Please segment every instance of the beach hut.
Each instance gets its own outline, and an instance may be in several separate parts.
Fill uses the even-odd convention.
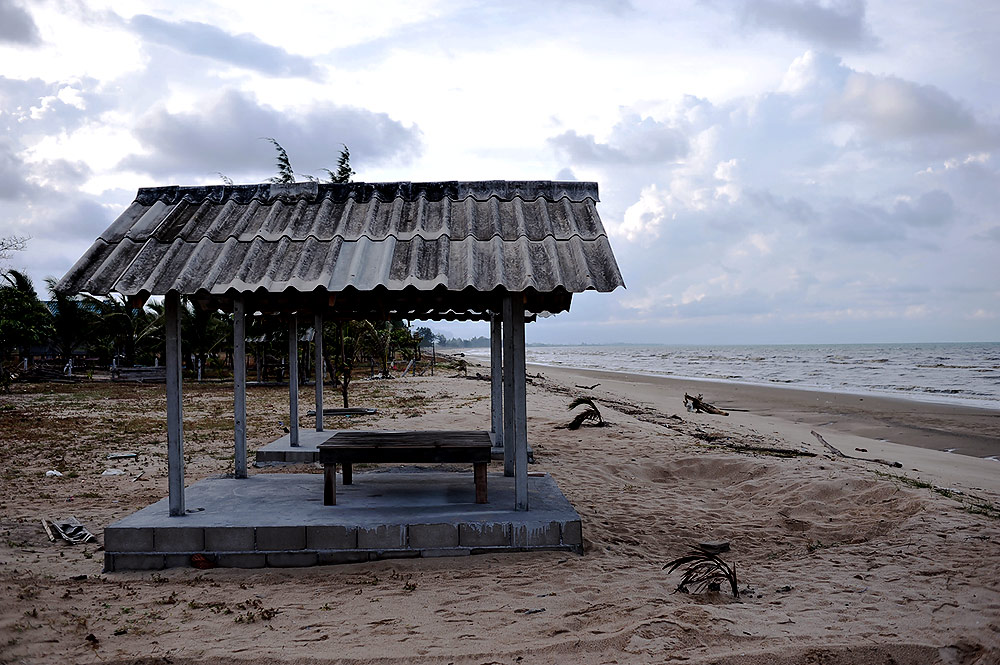
[[[568,311],[573,294],[589,290],[608,292],[624,284],[596,208],[597,183],[534,181],[307,183],[144,188],[57,285],[63,293],[121,294],[137,305],[152,296],[165,297],[169,490],[169,516],[186,514],[185,496],[179,302],[184,295],[202,307],[233,311],[235,352],[234,449],[236,479],[246,478],[244,325],[249,312],[286,316],[289,325],[290,445],[298,445],[297,364],[298,326],[307,323],[322,331],[323,320],[454,319],[491,321],[492,348],[492,437],[503,450],[505,474],[514,476],[514,510],[528,511],[524,324],[533,318]],[[322,431],[322,377],[317,373],[316,431]]]

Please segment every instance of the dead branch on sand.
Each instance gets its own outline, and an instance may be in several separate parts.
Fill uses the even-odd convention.
[[[731,566],[714,554],[696,546],[689,554],[678,558],[664,565],[663,569],[670,573],[682,566],[686,566],[681,581],[675,590],[686,593],[690,590],[698,593],[706,590],[711,591],[720,591],[722,583],[728,583],[734,598],[738,598],[739,594],[735,563]]]
[[[686,393],[685,392],[684,399],[685,407],[690,411],[699,412],[703,412],[715,415],[728,416],[728,412],[719,409],[713,405],[703,401],[701,393],[696,398]]]
[[[586,422],[591,422],[592,426],[599,427],[603,427],[607,426],[596,404],[592,398],[588,397],[578,397],[570,403],[569,408],[570,411],[580,406],[586,406],[587,408],[577,414],[574,418],[566,427],[571,430],[577,430]]]
[[[886,460],[876,458],[872,459],[867,458],[863,458],[847,455],[829,443],[817,432],[813,430],[811,432],[817,439],[821,443],[836,457],[855,460],[878,463],[895,468],[902,468],[901,462],[890,462]]]

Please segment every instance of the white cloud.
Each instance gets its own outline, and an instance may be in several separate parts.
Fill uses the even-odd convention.
[[[612,225],[609,221],[609,232],[614,236],[620,236],[629,241],[641,241],[646,242],[656,239],[659,235],[659,227],[663,223],[666,213],[666,207],[655,185],[651,185],[642,189],[639,200],[628,208],[625,213],[623,222],[619,225]]]
[[[291,13],[254,1],[218,0],[181,4],[150,0],[30,3],[0,0],[0,13],[31,20],[16,42],[0,30],[0,129],[0,214],[10,228],[34,237],[22,259],[36,279],[67,270],[140,185],[217,183],[216,170],[244,182],[272,176],[273,151],[259,136],[273,136],[285,145],[298,172],[313,173],[334,162],[342,141],[348,145],[363,179],[575,178],[600,182],[601,206],[629,291],[579,296],[569,314],[531,327],[578,341],[581,329],[638,341],[745,340],[901,334],[931,338],[996,338],[994,313],[1000,310],[999,271],[995,255],[1000,242],[1000,165],[996,160],[1000,98],[987,77],[1000,56],[1000,17],[990,9],[925,3],[907,11],[881,0],[695,0],[679,3],[624,2],[391,0],[374,13],[363,3],[306,3]]]

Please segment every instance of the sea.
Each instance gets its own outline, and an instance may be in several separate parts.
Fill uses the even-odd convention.
[[[988,408],[1000,410],[1000,343],[911,343],[903,344],[771,345],[627,345],[527,346],[526,361],[542,365],[601,370],[647,375],[789,387],[855,394],[879,395]],[[489,349],[469,350],[470,355],[489,357]]]

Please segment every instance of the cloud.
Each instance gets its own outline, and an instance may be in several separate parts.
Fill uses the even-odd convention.
[[[971,297],[960,293],[963,284],[997,273],[988,253],[996,247],[997,164],[986,145],[971,151],[967,145],[991,133],[988,123],[941,90],[896,77],[878,77],[851,69],[836,57],[811,51],[792,63],[779,89],[717,103],[691,98],[643,102],[643,122],[627,107],[605,142],[567,130],[552,140],[570,168],[602,165],[602,190],[627,199],[618,212],[609,200],[600,209],[631,291],[614,297],[625,321],[649,320],[648,328],[721,320],[736,326],[816,326],[815,321],[903,321],[934,303],[935,320],[966,311]],[[687,150],[667,161],[640,161],[643,153],[626,151],[621,128],[672,129]]]
[[[647,164],[672,161],[686,154],[689,148],[687,138],[679,129],[638,114],[631,114],[624,117],[612,129],[607,143],[597,142],[593,135],[580,135],[572,129],[548,140],[559,154],[574,162],[582,164]]]
[[[9,43],[21,45],[37,45],[41,43],[39,31],[30,13],[13,0],[0,0],[0,43]]]
[[[921,85],[892,76],[879,76],[853,71],[848,77],[839,96],[831,100],[828,110],[831,119],[853,123],[875,138],[890,140],[939,135],[967,136],[996,142],[997,136],[987,137],[990,132],[980,127],[972,113],[943,91],[931,85]]]
[[[148,152],[126,156],[121,162],[121,167],[160,177],[197,178],[220,171],[235,179],[249,176],[259,180],[273,175],[274,149],[259,137],[272,136],[286,149],[297,172],[316,173],[322,168],[334,168],[343,143],[350,147],[353,167],[362,173],[365,165],[383,164],[393,161],[408,162],[421,152],[420,130],[414,126],[407,127],[385,114],[354,107],[323,103],[298,111],[282,111],[260,103],[250,95],[230,89],[213,101],[208,100],[198,112],[172,113],[162,108],[151,111],[137,121],[134,135]]]
[[[659,228],[667,215],[665,202],[657,190],[656,185],[650,185],[642,190],[638,201],[626,209],[623,222],[616,227],[612,227],[612,235],[619,235],[630,241],[639,240],[648,241],[656,239],[659,235]]]
[[[309,78],[319,78],[320,70],[307,58],[289,53],[283,49],[266,43],[251,34],[234,35],[208,24],[190,21],[171,22],[147,15],[139,14],[130,19],[130,24],[137,34],[147,40],[175,50],[207,58],[278,77],[291,76]]]
[[[866,19],[866,9],[864,0],[835,0],[828,2],[813,0],[786,1],[780,0],[746,0],[733,5],[745,26],[750,28],[779,32],[825,49],[846,49],[863,51],[875,48],[879,43]]]
[[[49,82],[36,78],[22,80],[0,76],[0,125],[9,137],[19,137],[22,143],[33,136],[50,136],[74,129],[82,124],[93,114],[107,109],[109,100],[103,95],[97,92],[98,82],[90,78],[77,79],[66,81]]]
[[[39,193],[39,188],[30,182],[31,166],[25,162],[9,140],[0,139],[0,201],[21,201],[33,198]]]

